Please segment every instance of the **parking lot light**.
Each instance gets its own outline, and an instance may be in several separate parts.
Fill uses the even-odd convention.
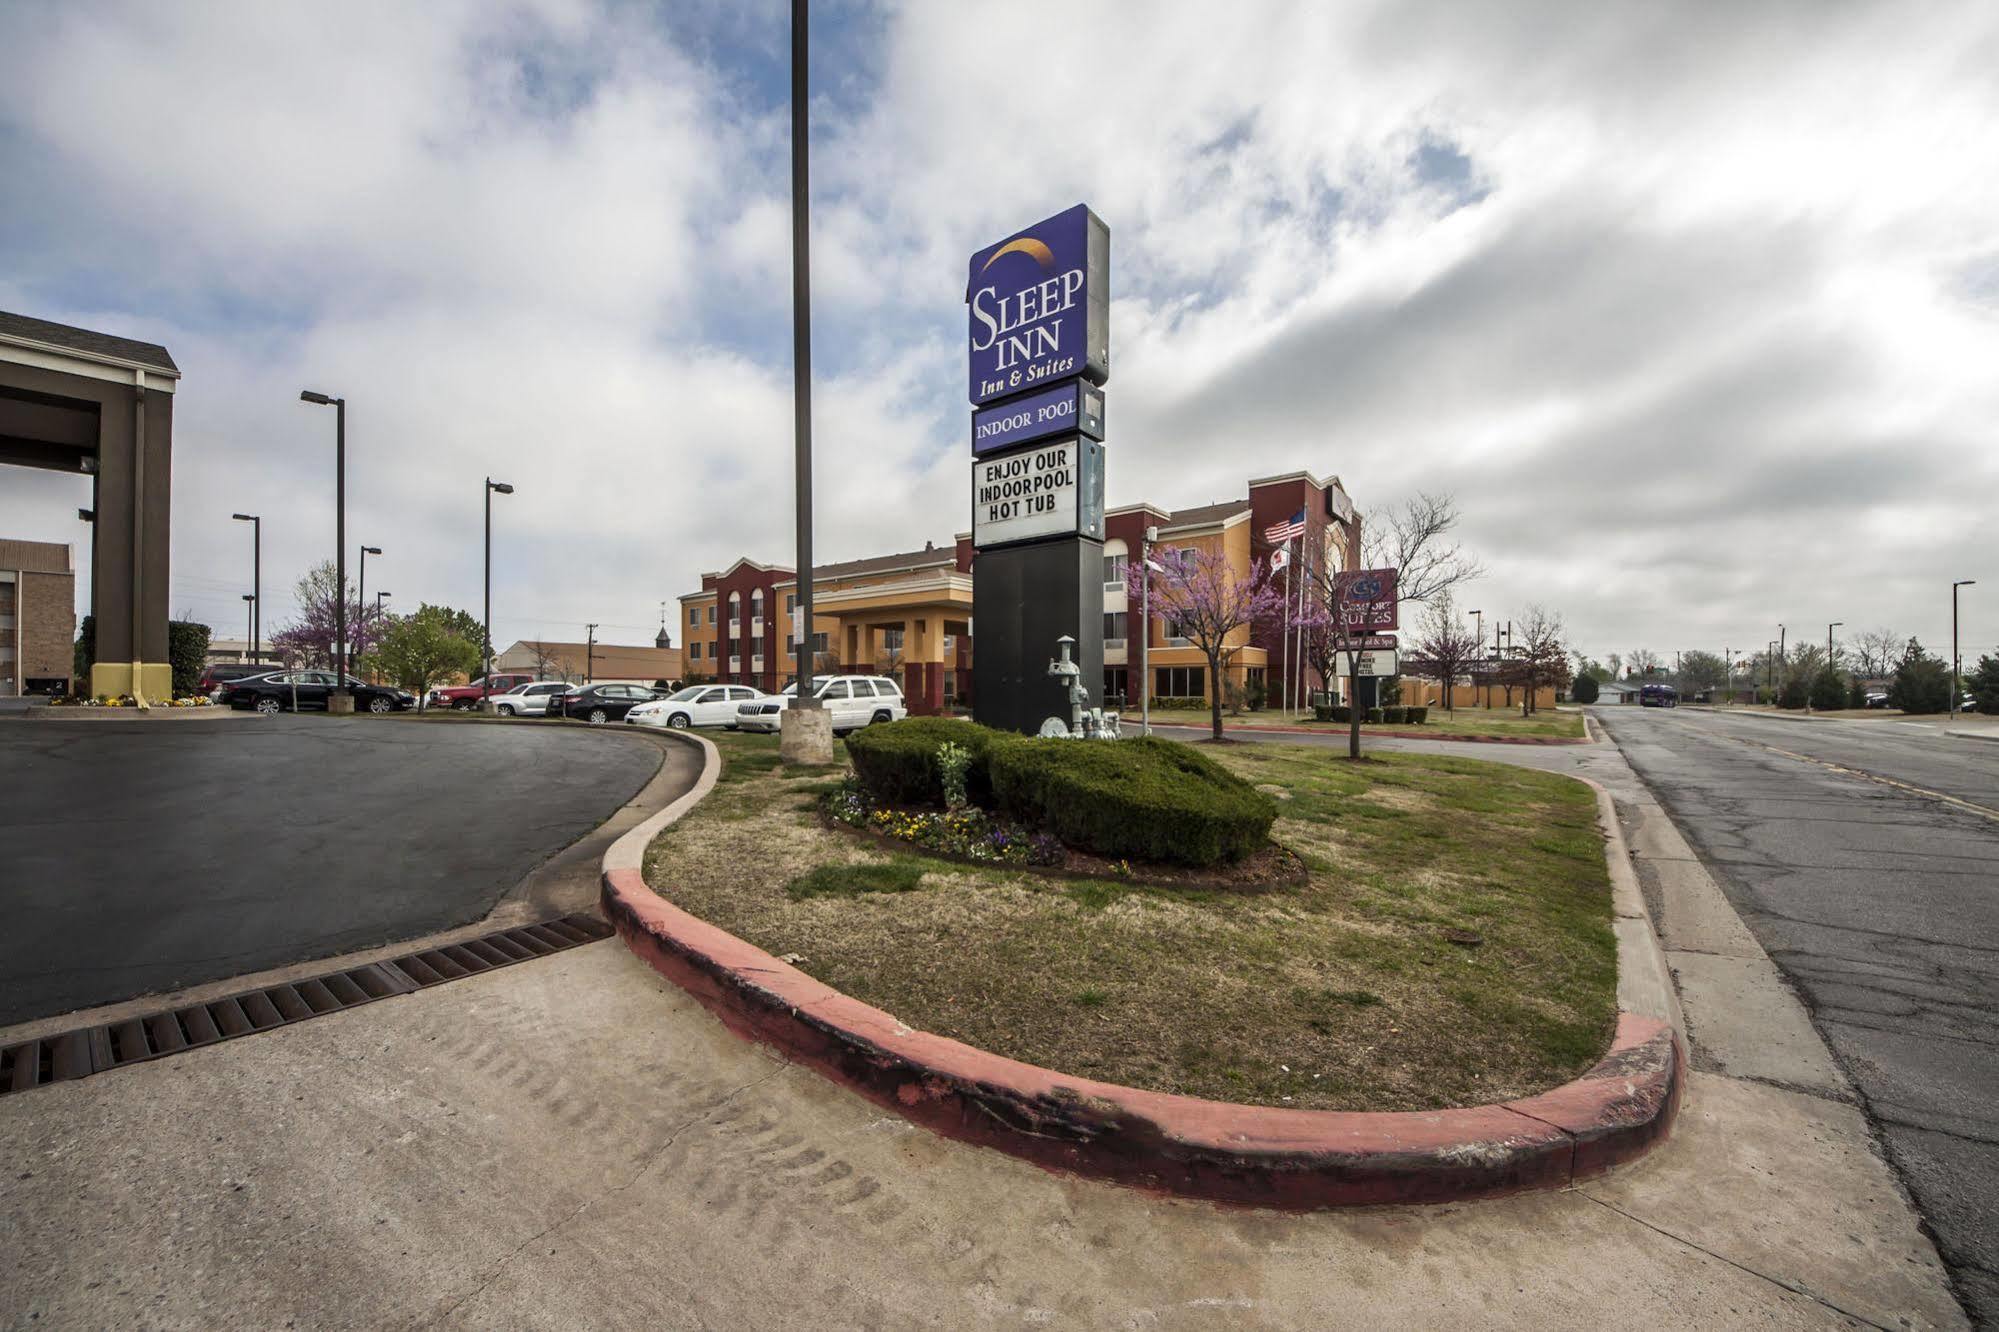
[[[335,684],[331,698],[349,701],[350,706],[336,708],[329,704],[329,711],[351,711],[351,694],[346,685],[348,669],[345,588],[345,456],[344,433],[345,399],[305,389],[300,395],[302,401],[318,405],[330,405],[336,409],[336,519]]]
[[[485,522],[484,593],[481,695],[482,707],[490,708],[490,678],[492,670],[491,600],[490,586],[492,535],[492,508],[491,499],[493,494],[510,495],[515,491],[511,484],[493,481],[490,476],[485,479],[484,494]]]

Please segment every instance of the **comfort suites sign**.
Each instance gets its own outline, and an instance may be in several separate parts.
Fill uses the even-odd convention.
[[[1080,376],[1100,385],[1108,378],[1108,227],[1085,206],[1079,204],[972,255],[966,297],[969,310],[969,399],[976,405]]]

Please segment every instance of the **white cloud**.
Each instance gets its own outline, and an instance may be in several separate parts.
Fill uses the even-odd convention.
[[[1745,5],[1710,11],[1600,7],[1048,5],[984,12],[927,3],[865,16],[821,6],[820,23],[882,19],[867,75],[822,70],[815,241],[822,556],[839,559],[947,537],[964,526],[963,257],[1024,222],[1086,198],[1114,228],[1111,499],[1190,504],[1239,493],[1244,476],[1302,466],[1341,473],[1364,509],[1421,486],[1457,490],[1490,575],[1481,604],[1555,603],[1592,651],[1719,644],[1783,618],[1889,622],[1934,639],[1945,623],[1938,587],[1990,558],[1999,313],[1991,237],[1999,214],[1999,22],[1987,7]],[[242,540],[226,513],[250,505],[277,514],[265,567],[280,581],[330,543],[324,415],[295,402],[307,382],[353,399],[353,537],[389,547],[379,577],[404,600],[478,601],[478,479],[489,471],[519,486],[500,516],[498,633],[562,632],[594,619],[636,638],[666,600],[739,554],[789,558],[790,428],[784,129],[768,67],[736,68],[713,52],[782,53],[748,31],[783,11],[695,12],[728,31],[696,55],[634,8],[572,3],[369,8],[66,6],[0,16],[0,169],[35,186],[32,206],[0,232],[0,306],[165,341],[188,371],[178,413],[176,597],[233,626]],[[57,477],[0,493],[0,530],[73,539]],[[1972,642],[1999,639],[1999,616],[1970,611]],[[1430,161],[1464,155],[1464,178],[1425,174]]]

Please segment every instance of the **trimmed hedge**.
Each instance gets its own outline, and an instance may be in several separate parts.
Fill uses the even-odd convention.
[[[1384,709],[1377,707],[1366,709],[1363,719],[1365,723],[1382,724],[1385,716]]]
[[[1427,715],[1430,708],[1426,705],[1411,706],[1406,709],[1407,721],[1411,724],[1425,724],[1427,720]]]
[[[1402,706],[1390,706],[1382,709],[1384,722],[1388,724],[1406,724],[1408,708]]]
[[[993,792],[1000,809],[1019,819],[1046,828],[1067,844],[1105,856],[1204,866],[1244,857],[1265,844],[1277,810],[1270,798],[1190,747],[1152,737],[1106,742],[1008,738],[986,750]]]
[[[1010,735],[975,723],[940,717],[922,717],[872,725],[852,732],[846,740],[848,755],[863,786],[878,799],[892,803],[943,804],[943,793],[936,758],[938,748],[947,741],[969,750],[972,759],[966,774],[967,797],[975,804],[989,807],[993,793],[987,757],[995,744],[1010,739]]]

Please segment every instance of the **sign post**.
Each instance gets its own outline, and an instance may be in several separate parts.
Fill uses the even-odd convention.
[[[1360,730],[1363,710],[1359,693],[1362,659],[1372,654],[1357,649],[1368,636],[1387,633],[1399,629],[1398,569],[1344,571],[1334,576],[1337,647],[1343,650],[1349,681],[1349,758],[1357,760],[1361,757]]]
[[[1073,680],[1088,696],[1087,706],[1101,706],[1103,685],[1104,385],[1109,373],[1109,233],[1106,224],[1080,204],[971,255],[968,277],[968,397],[973,406],[971,424],[974,621],[978,626],[973,712],[977,722],[1034,735],[1049,717],[1070,718],[1076,706],[1048,672],[1060,638],[1072,639]]]

